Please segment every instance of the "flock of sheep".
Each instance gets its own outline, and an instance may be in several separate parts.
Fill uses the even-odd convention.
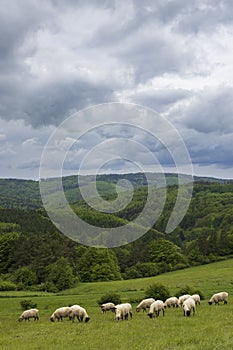
[[[160,312],[164,313],[166,308],[177,307],[182,307],[184,316],[190,316],[192,312],[195,315],[195,309],[197,304],[201,305],[200,304],[200,296],[197,294],[192,295],[186,294],[179,297],[170,297],[164,302],[161,300],[156,300],[152,298],[148,298],[143,300],[137,305],[136,310],[138,313],[141,310],[146,311],[149,307],[149,311],[148,315],[150,318],[159,316]],[[85,308],[78,305],[74,305],[69,307],[62,307],[55,310],[50,319],[53,323],[56,319],[59,321],[67,317],[73,322],[74,322],[76,316],[79,322],[88,322],[90,319]],[[129,316],[132,318],[132,306],[130,303],[126,303],[115,305],[111,302],[100,305],[102,313],[107,313],[105,312],[112,310],[115,314],[115,320],[119,321],[120,319],[127,320]],[[227,291],[214,294],[209,301],[209,305],[213,304],[219,304],[220,301],[227,305],[228,295]],[[19,321],[27,320],[29,321],[31,317],[35,320],[39,320],[39,309],[31,309],[23,312],[21,316],[19,317]]]

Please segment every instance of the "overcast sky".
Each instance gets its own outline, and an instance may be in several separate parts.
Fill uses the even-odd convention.
[[[0,0],[0,177],[38,179],[41,155],[48,139],[56,127],[72,114],[84,108],[107,102],[129,102],[152,108],[173,125],[183,138],[191,158],[195,175],[205,175],[224,178],[233,178],[233,1],[229,0],[143,0],[125,1],[101,0],[97,1],[57,0]],[[132,130],[123,130],[119,133],[104,133],[96,129],[82,140],[82,151],[91,149],[93,140],[109,140],[125,133],[125,137],[132,138]],[[126,172],[131,170],[128,160],[110,162],[104,170]],[[156,157],[165,170],[173,170],[163,147],[158,147]],[[66,162],[67,168],[65,174],[74,173],[80,160],[68,157]],[[152,141],[147,137],[133,137],[143,140],[143,145],[148,148]],[[153,171],[153,163],[147,168]],[[75,153],[79,151],[77,143]]]

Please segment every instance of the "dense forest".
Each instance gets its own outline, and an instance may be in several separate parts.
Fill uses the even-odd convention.
[[[177,197],[177,177],[171,174],[166,177],[168,184],[166,202],[162,213],[153,227],[142,237],[131,243],[111,249],[90,247],[82,245],[66,237],[56,228],[48,217],[42,205],[39,189],[39,183],[35,181],[6,179],[0,179],[1,196],[0,201],[0,290],[19,289],[45,290],[54,292],[72,287],[80,282],[116,280],[151,276],[199,264],[204,264],[233,256],[233,182],[206,178],[195,178],[192,199],[188,210],[180,225],[172,232],[166,235],[165,228]],[[108,214],[92,209],[82,199],[74,177],[64,178],[63,185],[67,198],[76,214],[87,222],[104,228],[120,226],[133,220],[142,211],[147,195],[147,185],[143,174],[128,174],[128,179],[134,184],[134,195],[131,202],[122,210],[116,213]],[[111,200],[116,197],[115,186],[121,175],[101,175],[97,180],[97,188],[104,199]],[[82,183],[86,187],[91,180],[87,176]],[[55,193],[51,193],[55,200]]]

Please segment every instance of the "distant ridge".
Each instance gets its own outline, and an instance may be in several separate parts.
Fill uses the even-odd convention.
[[[42,207],[39,185],[39,181],[22,179],[4,178],[0,180],[0,208],[38,209]],[[164,175],[165,177],[167,186],[173,186],[178,184],[178,175],[175,173],[146,173],[148,174],[140,173],[127,173],[125,174],[105,174],[97,175],[97,187],[100,194],[104,196],[112,195],[115,191],[115,186],[118,181],[122,179],[128,180],[136,188],[147,186],[147,182],[146,175],[148,175],[150,185],[150,183],[156,184],[156,186],[164,186]],[[81,196],[76,175],[71,175],[69,176],[65,176],[62,180],[64,191],[69,202],[72,203],[81,199]],[[217,183],[222,184],[229,183],[233,183],[233,179],[224,179],[211,177],[193,176],[193,182]],[[95,179],[93,175],[84,175],[82,178],[82,186],[89,186]],[[190,175],[180,174],[181,182],[187,183],[192,179]],[[43,181],[54,181],[57,179],[50,178]],[[51,196],[56,194],[51,192]]]

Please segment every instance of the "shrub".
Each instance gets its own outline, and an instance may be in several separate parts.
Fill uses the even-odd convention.
[[[27,310],[32,308],[36,308],[37,306],[38,305],[31,300],[22,300],[20,303],[21,307],[23,310]]]
[[[0,291],[12,291],[17,289],[16,283],[15,285],[13,282],[5,281],[0,279]]]
[[[145,298],[154,298],[156,301],[157,299],[165,301],[170,295],[169,289],[165,286],[163,284],[155,283],[151,285],[145,290]]]
[[[175,296],[178,297],[185,294],[189,294],[191,295],[195,293],[192,291],[194,291],[193,287],[192,287],[188,285],[182,287],[176,292]]]
[[[114,293],[109,293],[104,295],[100,298],[101,299],[97,301],[98,305],[102,305],[100,304],[111,302],[115,304],[116,305],[121,303],[121,299],[119,295]]]

